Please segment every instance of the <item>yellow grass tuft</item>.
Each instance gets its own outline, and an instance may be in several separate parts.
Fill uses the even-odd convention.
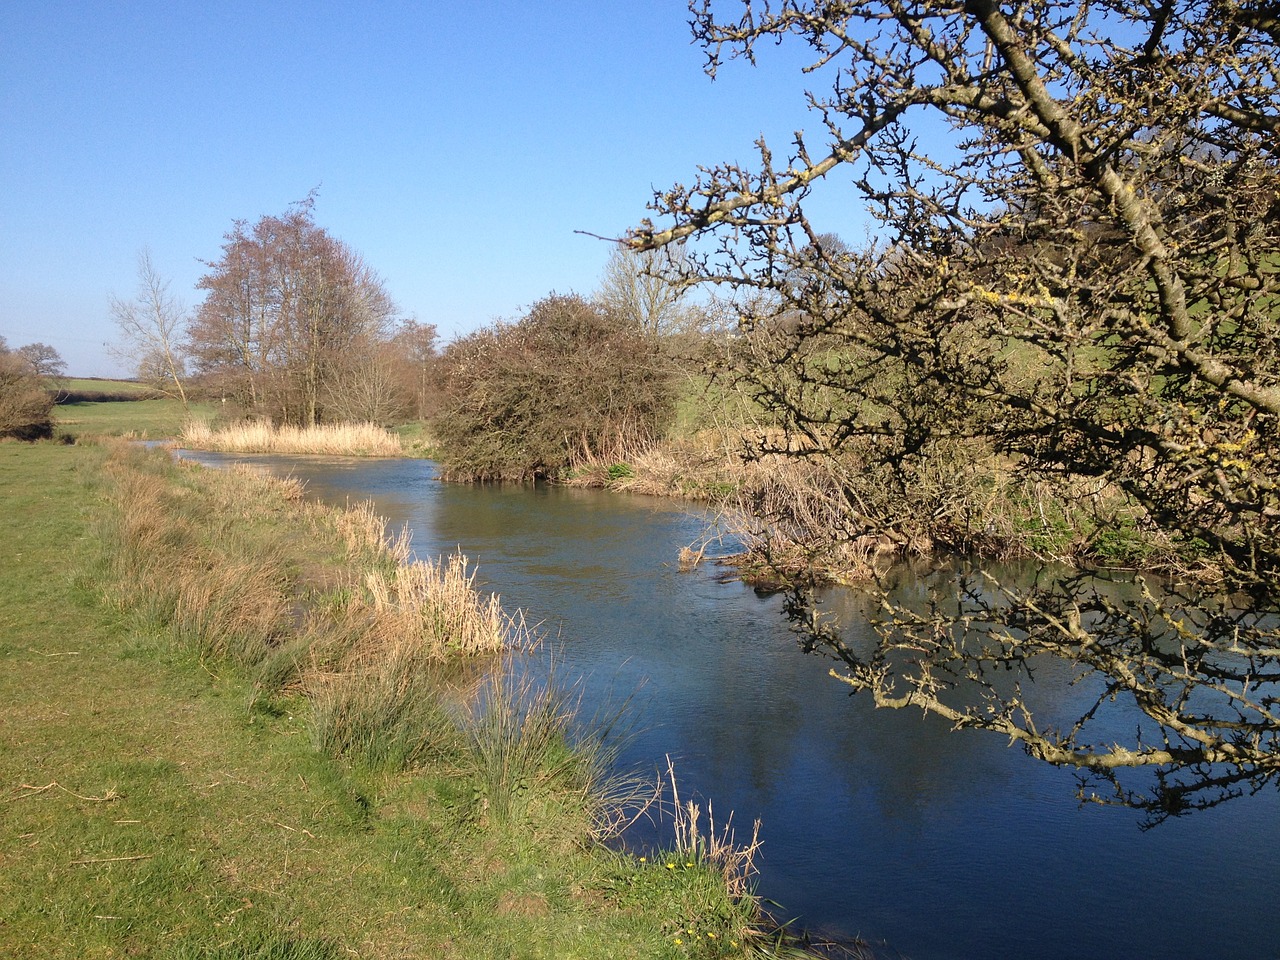
[[[348,558],[357,558],[363,556],[384,557],[398,564],[408,563],[412,554],[409,531],[404,527],[398,535],[393,536],[388,533],[385,519],[376,513],[373,503],[367,500],[348,507],[336,515],[337,530],[346,548]]]
[[[359,601],[371,613],[376,627],[367,635],[376,647],[352,651],[361,661],[388,645],[410,644],[436,656],[456,655],[483,656],[529,645],[529,633],[520,614],[510,617],[503,611],[497,595],[482,596],[474,585],[475,572],[469,571],[467,558],[459,553],[437,562],[429,560],[398,564],[390,574],[375,569],[364,576],[368,599]]]

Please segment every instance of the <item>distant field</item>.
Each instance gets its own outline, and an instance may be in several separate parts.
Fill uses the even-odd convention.
[[[63,392],[75,394],[87,394],[94,393],[140,397],[150,395],[156,392],[150,387],[137,381],[94,378],[68,378],[60,382]]]
[[[163,439],[177,436],[187,419],[211,420],[217,412],[213,403],[192,403],[188,414],[179,401],[171,399],[140,399],[129,402],[103,401],[82,401],[60,404],[54,409],[57,432],[62,435],[76,437],[91,435],[129,436],[141,439]]]

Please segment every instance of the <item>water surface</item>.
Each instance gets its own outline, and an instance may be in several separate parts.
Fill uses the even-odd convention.
[[[334,504],[370,499],[394,527],[408,525],[417,554],[432,557],[460,548],[479,568],[479,580],[554,639],[561,679],[581,678],[588,705],[633,697],[637,729],[622,758],[628,764],[655,770],[674,758],[683,789],[712,800],[719,820],[732,811],[741,834],[756,816],[763,821],[759,892],[778,904],[781,916],[833,937],[860,936],[915,960],[1015,957],[1028,960],[1089,957],[1280,958],[1276,895],[1280,888],[1280,804],[1275,790],[1141,832],[1134,811],[1076,804],[1073,774],[1038,763],[990,734],[951,732],[939,721],[906,711],[876,711],[826,674],[831,664],[800,652],[774,598],[762,598],[739,582],[721,583],[714,567],[679,573],[676,552],[702,535],[705,521],[682,504],[557,487],[462,486],[439,483],[429,462],[236,457],[306,481],[309,493]],[[1084,696],[1061,667],[1038,676],[1039,693],[1052,703]],[[861,598],[849,592],[832,600],[856,612]],[[1121,737],[1136,718],[1113,718]],[[187,454],[211,464],[227,457]]]

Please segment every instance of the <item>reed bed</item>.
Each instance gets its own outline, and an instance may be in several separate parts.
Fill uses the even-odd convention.
[[[398,457],[404,453],[399,437],[380,426],[370,423],[323,424],[310,427],[276,426],[267,422],[249,421],[234,424],[215,430],[205,422],[193,421],[184,426],[179,439],[180,445],[190,448],[238,453],[301,454],[368,457]]]
[[[100,530],[112,579],[111,598],[117,606],[143,612],[203,656],[251,667],[269,661],[273,684],[300,687],[308,670],[317,677],[344,671],[364,676],[383,662],[392,676],[407,662],[490,658],[501,651],[527,648],[533,642],[521,616],[507,616],[498,597],[480,593],[467,559],[459,554],[436,562],[413,560],[407,532],[392,535],[367,502],[339,511],[300,505],[301,485],[247,469],[216,471],[172,465],[122,448],[106,467],[115,508]],[[324,558],[325,553],[342,555],[346,563]]]

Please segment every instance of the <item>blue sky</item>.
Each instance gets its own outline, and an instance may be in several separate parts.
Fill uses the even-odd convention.
[[[404,315],[438,325],[446,339],[521,310],[551,291],[591,293],[610,249],[574,230],[618,236],[642,217],[653,190],[694,179],[697,164],[753,160],[753,141],[764,132],[780,156],[795,128],[820,129],[803,101],[802,50],[771,50],[759,69],[733,62],[713,84],[702,72],[704,53],[692,44],[683,0],[422,3],[238,2],[40,2],[0,0],[0,333],[12,348],[37,340],[58,348],[75,376],[127,373],[102,345],[115,339],[107,297],[134,293],[137,253],[143,246],[189,307],[198,304],[197,281],[234,220],[277,214],[318,186],[316,220],[377,269]],[[829,228],[852,235],[856,226],[834,222]]]

